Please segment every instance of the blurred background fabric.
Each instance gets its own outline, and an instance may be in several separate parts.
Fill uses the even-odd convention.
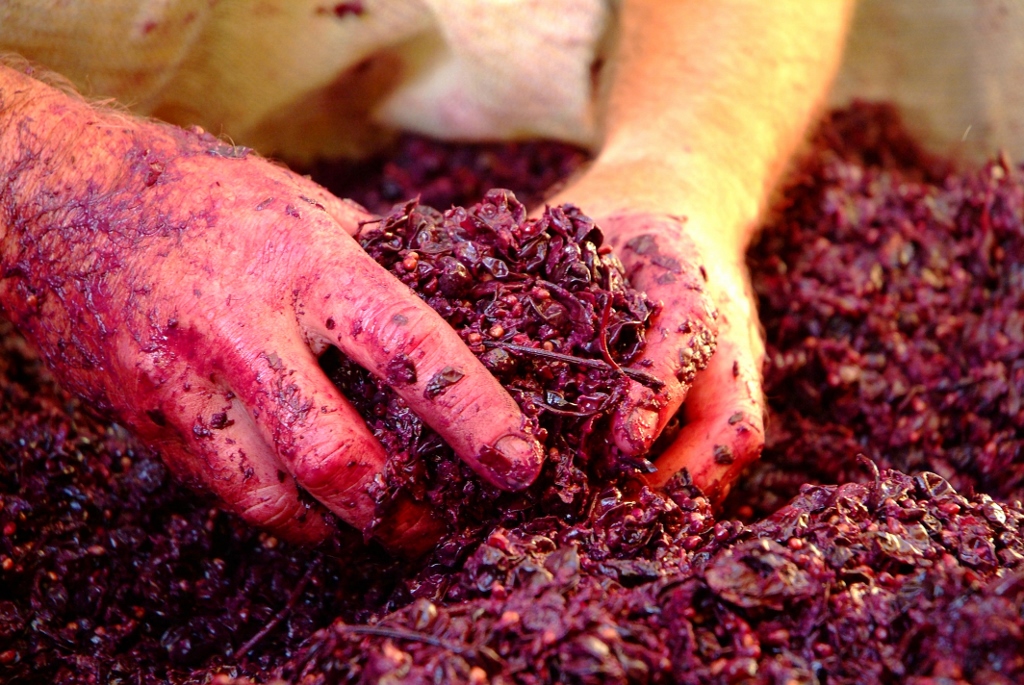
[[[843,63],[829,103],[841,106],[856,98],[893,102],[899,107],[908,127],[931,151],[969,162],[980,162],[1001,151],[1017,162],[1024,161],[1024,0],[859,0]]]
[[[588,147],[596,140],[593,73],[611,16],[610,0],[371,0],[341,2],[318,0],[8,0],[0,3],[0,52],[13,52],[64,75],[89,97],[114,98],[137,112],[181,125],[197,125],[268,154],[282,154],[299,161],[316,156],[358,156],[374,151],[397,129],[451,139],[551,138]]]
[[[454,140],[549,138],[588,147],[598,142],[595,87],[614,19],[616,0],[169,0],[7,0],[0,3],[0,50],[18,53],[64,75],[89,96],[115,98],[135,111],[182,125],[198,125],[261,151],[301,162],[317,157],[360,157],[380,149],[399,129]],[[1024,0],[859,0],[844,62],[829,104],[842,105],[855,98],[889,101],[898,104],[911,130],[934,152],[976,161],[1002,150],[1017,159],[1024,157]]]

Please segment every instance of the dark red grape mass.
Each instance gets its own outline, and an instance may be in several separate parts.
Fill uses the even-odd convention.
[[[623,390],[625,368],[640,352],[659,305],[630,288],[595,224],[573,207],[553,208],[530,220],[516,196],[534,201],[585,159],[577,150],[552,144],[468,146],[405,138],[389,163],[315,169],[337,194],[354,197],[382,215],[360,235],[366,250],[443,315],[520,404],[546,447],[547,463],[538,483],[523,493],[503,493],[480,481],[387,386],[415,380],[415,366],[396,357],[381,382],[335,352],[320,364],[358,408],[391,457],[377,493],[382,506],[400,494],[431,504],[450,530],[435,551],[418,562],[399,561],[345,531],[316,550],[294,548],[248,526],[171,480],[158,457],[60,391],[11,327],[0,323],[0,683],[50,683],[361,682],[578,683],[1012,683],[1024,681],[1024,270],[1024,172],[1004,160],[967,172],[921,153],[888,107],[859,105],[829,116],[781,195],[762,237],[748,255],[767,338],[766,392],[772,406],[764,457],[743,479],[719,513],[682,473],[661,492],[644,486],[645,459],[626,459],[605,440],[610,413]],[[429,380],[427,391],[440,393],[461,379],[453,369]],[[629,371],[634,381],[657,384],[640,371]]]

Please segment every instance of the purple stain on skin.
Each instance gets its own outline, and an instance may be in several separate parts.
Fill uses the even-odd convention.
[[[678,274],[682,273],[682,266],[679,261],[671,257],[660,252],[657,236],[652,234],[643,234],[630,240],[626,244],[626,248],[640,255],[647,257],[652,263],[662,267],[669,273],[674,274]],[[673,279],[667,282],[673,282]]]

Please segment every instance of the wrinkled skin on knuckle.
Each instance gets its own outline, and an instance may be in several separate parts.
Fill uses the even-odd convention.
[[[245,520],[262,527],[278,529],[287,528],[292,520],[306,513],[304,508],[296,498],[290,497],[288,493],[280,488],[272,485],[267,485],[250,491],[246,491],[239,502],[233,507]]]
[[[385,376],[388,363],[400,354],[409,359],[417,369],[429,366],[428,361],[442,346],[442,320],[415,303],[389,300],[383,297],[375,298],[370,297],[360,309],[353,327],[360,331],[349,336],[342,330],[340,337],[343,345],[348,341],[357,345],[365,360],[378,375]],[[410,298],[416,297],[410,291]]]
[[[389,357],[401,354],[415,361],[426,359],[431,351],[437,350],[441,343],[441,328],[443,323],[430,312],[406,304],[396,304],[380,313],[385,317],[378,339],[381,353]]]
[[[337,227],[320,211],[315,210],[315,215],[299,221],[285,212],[279,212],[270,207],[240,226],[240,232],[251,226],[249,237],[250,243],[244,263],[240,264],[238,270],[240,288],[256,296],[260,296],[270,305],[287,302],[295,304],[308,298],[316,280],[308,274],[331,273],[331,269],[319,265],[321,255],[339,252],[338,236],[328,237],[329,232]],[[254,282],[267,284],[259,288],[252,286]]]
[[[326,494],[331,495],[331,500],[336,502],[341,498],[346,498],[351,501],[351,507],[355,506],[359,490],[376,471],[374,465],[365,459],[366,447],[353,440],[344,440],[331,445],[308,448],[296,457],[291,466],[296,481],[314,497],[321,498]]]

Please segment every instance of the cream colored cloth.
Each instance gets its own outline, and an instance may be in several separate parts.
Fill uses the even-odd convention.
[[[1002,150],[1017,162],[1024,161],[1024,0],[859,0],[845,58],[832,95],[832,104],[841,105],[856,97],[897,103],[911,131],[933,151],[971,162],[984,161]]]
[[[114,97],[139,112],[184,125],[197,124],[259,150],[301,160],[317,155],[357,155],[370,152],[398,128],[455,139],[546,137],[591,146],[598,138],[593,92],[594,74],[612,18],[614,0],[367,0],[337,3],[326,0],[0,0],[0,50],[19,53],[65,75],[89,96]],[[1024,0],[859,0],[846,56],[830,102],[840,106],[855,97],[896,102],[913,131],[936,152],[978,161],[1002,149],[1024,160]]]
[[[115,98],[137,112],[184,125],[198,125],[265,152],[302,159],[317,155],[358,155],[372,150],[394,129],[408,130],[444,138],[468,139],[546,137],[589,146],[596,138],[592,68],[599,56],[611,13],[608,0],[366,0],[340,3],[327,0],[8,0],[0,3],[0,51],[15,52],[62,74],[89,96]]]

